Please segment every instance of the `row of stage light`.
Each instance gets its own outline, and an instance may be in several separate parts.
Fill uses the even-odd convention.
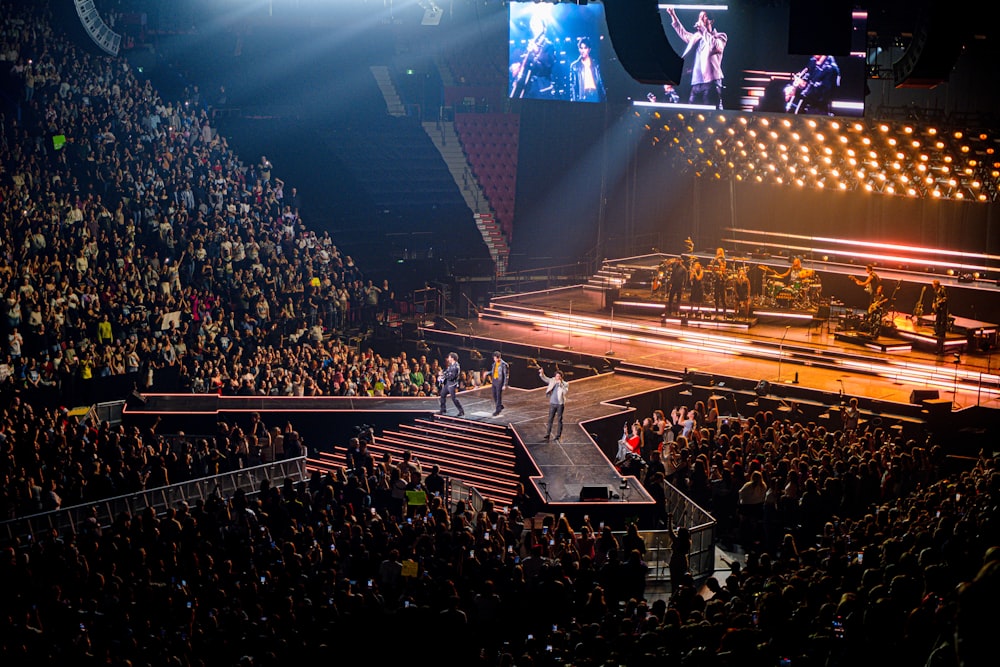
[[[944,275],[957,278],[961,282],[997,279],[996,267],[1000,262],[1000,255],[959,251],[955,250],[852,239],[814,236],[732,227],[728,227],[725,231],[732,236],[725,240],[734,246],[739,253],[764,249],[777,255],[802,256],[827,262],[872,263],[884,268]]]
[[[985,132],[941,131],[936,128],[885,122],[869,125],[865,122],[796,116],[774,116],[690,110],[639,108],[633,113],[644,122],[653,144],[677,153],[698,176],[823,189],[869,192],[908,197],[981,202],[995,201],[1000,194],[1000,158],[996,152],[1000,138]]]
[[[633,321],[612,321],[599,317],[550,311],[542,312],[505,308],[502,302],[494,301],[492,316],[509,322],[520,323],[573,336],[581,336],[613,342],[630,342],[693,353],[712,353],[794,363],[880,377],[897,382],[909,382],[923,387],[977,393],[989,397],[1000,396],[1000,375],[965,369],[958,364],[944,366],[905,359],[868,357],[838,358],[823,353],[808,359],[809,354],[789,340],[778,346],[718,333],[709,333],[682,327],[665,327]]]

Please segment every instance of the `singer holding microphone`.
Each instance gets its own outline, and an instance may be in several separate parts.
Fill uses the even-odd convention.
[[[721,65],[724,50],[728,40],[726,33],[719,32],[715,29],[713,19],[704,11],[700,11],[692,32],[687,31],[678,18],[673,7],[668,6],[666,10],[671,19],[671,25],[680,39],[687,43],[682,58],[686,59],[690,52],[694,55],[689,103],[708,106],[719,109],[723,109],[722,94],[724,77]]]
[[[549,409],[547,427],[544,439],[550,440],[553,422],[557,422],[556,442],[560,440],[563,428],[563,416],[569,384],[564,379],[562,371],[557,369],[552,377],[546,376],[543,369],[539,367],[539,378],[547,384],[546,395],[549,400]]]

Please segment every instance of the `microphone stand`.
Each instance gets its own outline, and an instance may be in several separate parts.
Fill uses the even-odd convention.
[[[786,337],[790,329],[790,325],[786,325],[785,330],[781,338],[779,345],[778,370],[777,368],[777,382],[781,382],[781,367],[783,355],[783,344]]]
[[[570,299],[569,304],[569,313],[567,323],[567,349],[570,350],[572,349],[572,343],[571,339],[572,335],[572,319],[573,301],[574,300]]]
[[[609,349],[605,353],[606,356],[613,356],[615,353],[613,347],[614,323],[614,307],[612,304],[611,309],[611,319],[610,326],[609,345]]]
[[[552,500],[547,488],[547,483],[541,480],[538,484],[542,489],[544,493],[545,497],[548,502],[551,502]]]

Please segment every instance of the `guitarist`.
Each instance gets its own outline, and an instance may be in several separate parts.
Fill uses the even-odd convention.
[[[881,335],[883,317],[885,313],[886,305],[890,300],[890,297],[884,294],[882,285],[880,282],[875,290],[870,304],[868,308],[867,324],[869,328],[869,332],[873,337],[877,338]]]
[[[831,105],[835,91],[839,87],[841,78],[840,70],[834,57],[829,55],[814,55],[804,69],[792,76],[792,80],[784,89],[786,103],[785,112],[797,113],[831,115]]]
[[[869,297],[869,306],[874,302],[876,293],[881,285],[881,277],[876,273],[873,264],[866,265],[866,275],[864,279],[854,276],[850,276],[851,280],[856,284],[864,288]]]
[[[533,36],[526,46],[522,59],[519,63],[515,62],[511,67],[513,83],[509,97],[514,99],[528,97],[540,97],[552,92],[553,88],[551,81],[553,67],[555,63],[555,55],[553,43],[547,37],[547,24],[541,17],[533,16],[529,23]]]
[[[932,311],[935,316],[934,330],[937,343],[936,353],[940,355],[944,353],[944,344],[949,322],[949,318],[948,297],[946,289],[936,278],[932,283],[933,294]]]

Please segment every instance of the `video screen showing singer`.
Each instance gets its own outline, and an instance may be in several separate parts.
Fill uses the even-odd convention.
[[[723,88],[724,78],[722,63],[725,48],[728,42],[728,35],[717,30],[711,16],[705,11],[700,10],[691,32],[687,30],[678,17],[674,8],[669,6],[666,10],[671,19],[671,25],[679,38],[685,42],[686,46],[682,56],[686,61],[691,57],[691,88],[688,101],[692,104],[709,106],[720,110],[723,109]]]

